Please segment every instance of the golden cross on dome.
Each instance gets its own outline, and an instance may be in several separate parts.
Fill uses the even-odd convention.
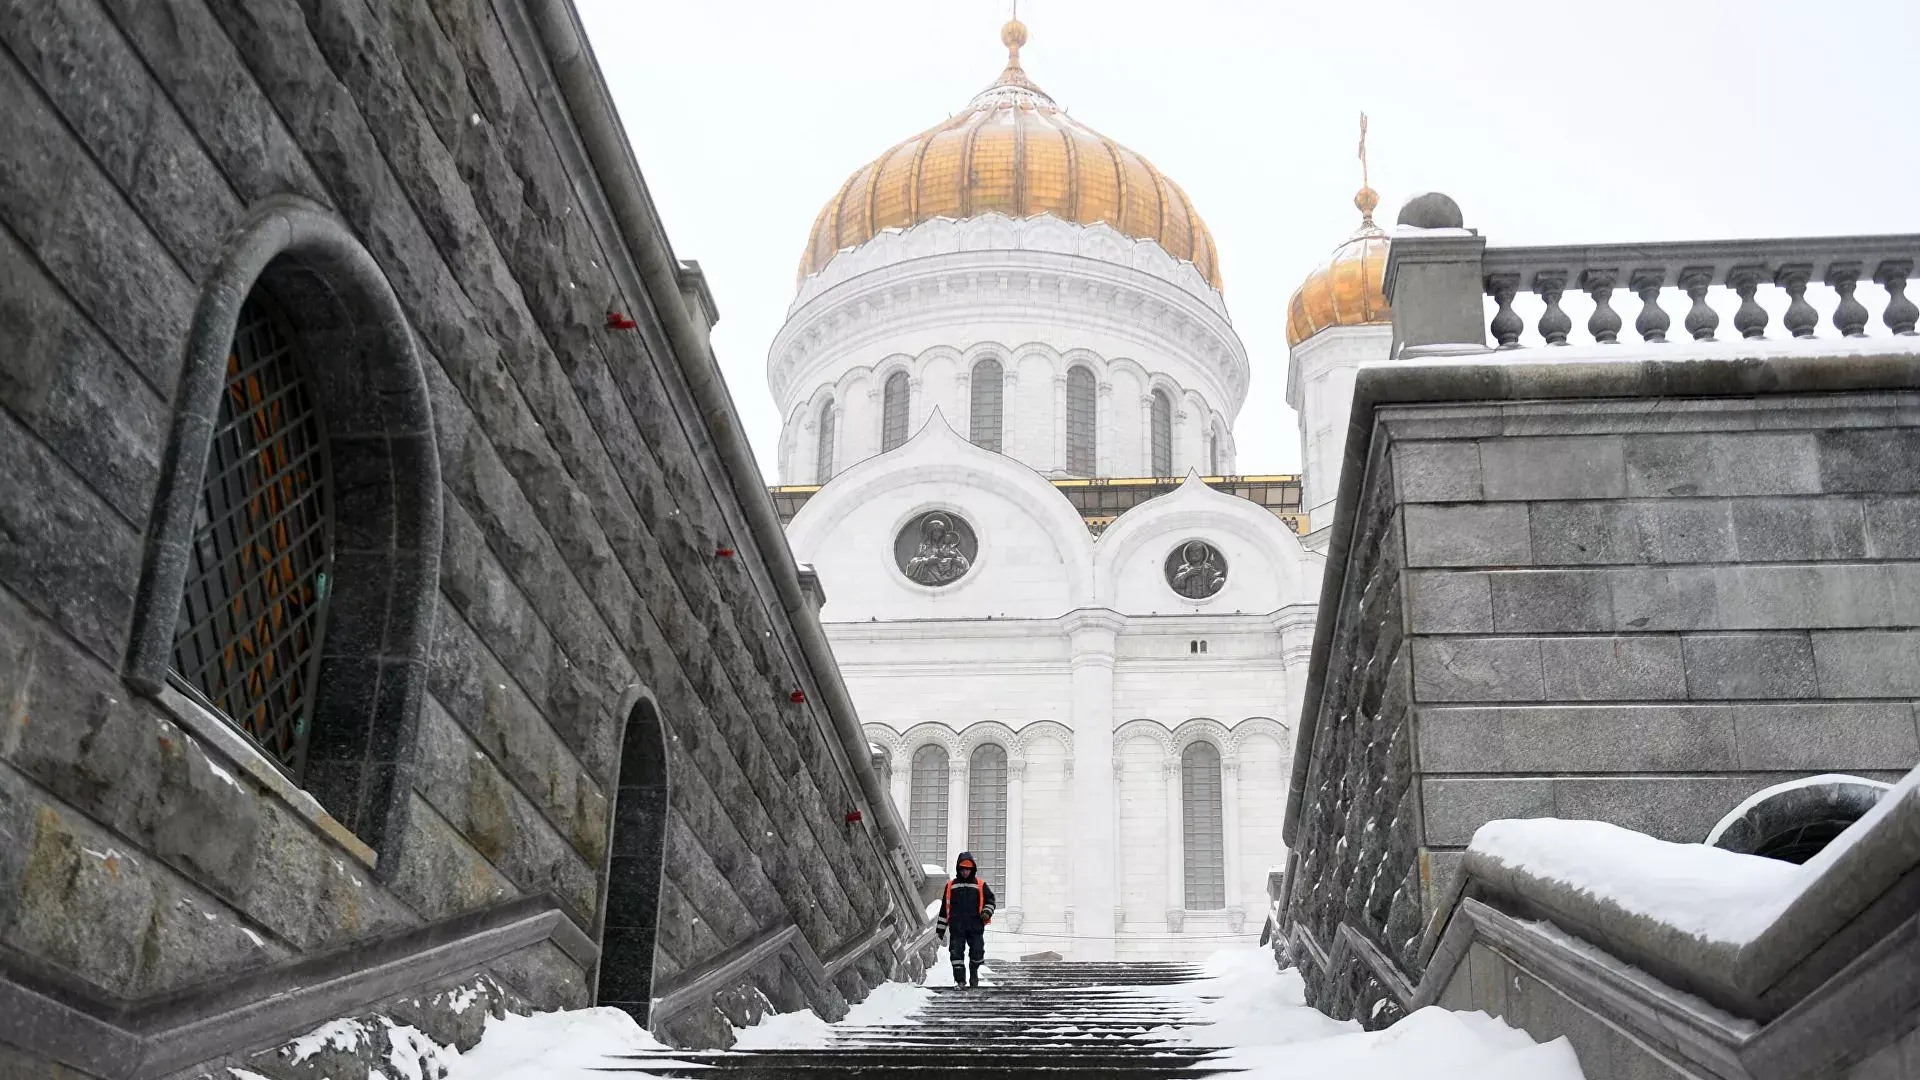
[[[1366,144],[1368,124],[1367,116],[1362,110],[1359,121],[1360,135],[1358,153],[1359,160],[1362,166],[1363,178],[1363,187],[1368,186],[1368,168]]]
[[[1377,193],[1370,187],[1366,144],[1368,123],[1367,114],[1360,112],[1360,134],[1358,155],[1362,168],[1363,183],[1361,189],[1355,194],[1354,203],[1363,216],[1362,229],[1371,229],[1375,227],[1371,216],[1379,201]]]

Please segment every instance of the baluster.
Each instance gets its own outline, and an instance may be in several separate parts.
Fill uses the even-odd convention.
[[[1490,328],[1499,349],[1512,349],[1518,347],[1518,339],[1524,328],[1524,321],[1510,307],[1520,281],[1518,274],[1493,274],[1486,277],[1486,290],[1495,298],[1498,308],[1490,324]]]
[[[1618,274],[1618,269],[1589,269],[1582,272],[1580,280],[1581,287],[1594,302],[1594,310],[1588,321],[1587,328],[1599,344],[1617,344],[1618,334],[1623,324],[1621,316],[1610,307],[1610,300]]]
[[[1533,290],[1544,300],[1546,306],[1538,325],[1541,334],[1547,345],[1566,345],[1568,334],[1572,327],[1571,319],[1560,307],[1567,276],[1566,271],[1543,271],[1534,276]]]
[[[1758,266],[1736,266],[1729,270],[1725,283],[1735,290],[1742,301],[1734,317],[1734,327],[1747,339],[1763,338],[1768,319],[1767,311],[1755,301],[1755,294],[1765,268]]]
[[[1683,325],[1696,341],[1713,341],[1720,320],[1718,315],[1707,303],[1705,298],[1712,283],[1713,271],[1712,267],[1690,267],[1682,270],[1678,279],[1679,285],[1691,299],[1692,303]]]
[[[1915,334],[1916,323],[1920,321],[1920,307],[1905,296],[1905,288],[1913,269],[1913,260],[1888,260],[1881,262],[1876,270],[1873,280],[1889,292],[1889,301],[1883,316],[1884,323],[1897,335],[1910,336]]]
[[[1665,269],[1641,269],[1633,272],[1629,280],[1629,288],[1641,298],[1643,303],[1642,309],[1635,321],[1635,329],[1646,343],[1664,343],[1671,323],[1670,317],[1659,305],[1658,298],[1665,281]]]
[[[1804,294],[1812,272],[1811,264],[1790,264],[1781,266],[1775,273],[1774,284],[1786,291],[1790,298],[1790,304],[1782,320],[1793,338],[1813,338],[1818,321],[1818,314],[1815,308],[1805,300]]]
[[[1860,337],[1864,335],[1870,312],[1853,296],[1863,268],[1860,262],[1835,262],[1828,267],[1825,281],[1841,296],[1833,317],[1833,322],[1845,338]]]

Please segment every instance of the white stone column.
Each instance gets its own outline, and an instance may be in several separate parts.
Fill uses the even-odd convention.
[[[909,784],[912,765],[910,759],[905,761],[894,760],[890,784],[891,794],[902,822],[908,822],[910,818],[910,795]]]
[[[1241,912],[1240,918],[1244,918],[1244,908],[1241,896],[1242,881],[1245,875],[1241,852],[1241,829],[1239,799],[1239,760],[1237,756],[1226,756],[1221,761],[1225,889],[1224,900],[1230,923],[1236,922],[1235,911]]]
[[[929,412],[923,388],[923,378],[918,375],[910,375],[908,383],[907,407],[906,411],[908,420],[905,439],[910,440],[924,422]]]
[[[1026,415],[1018,396],[1018,378],[1011,355],[1003,362],[1003,382],[1001,452],[1022,462],[1037,461],[1040,455],[1029,451],[1030,434],[1023,425]]]
[[[1024,911],[1022,886],[1023,852],[1024,775],[1027,765],[1025,757],[1008,757],[1008,785],[1006,843],[1006,862],[1004,880],[1005,895],[1000,898],[1001,905],[1007,908],[1010,916],[1008,923],[1009,929],[1018,932]]]
[[[1066,426],[1067,398],[1067,376],[1063,373],[1056,373],[1053,379],[1054,388],[1053,401],[1053,460],[1055,469],[1062,472],[1068,469],[1068,456]]]
[[[1142,411],[1141,444],[1143,455],[1143,466],[1138,476],[1154,476],[1153,459],[1153,409],[1154,395],[1150,392],[1141,398]]]
[[[1101,609],[1073,613],[1065,623],[1071,642],[1075,779],[1073,795],[1075,850],[1070,898],[1075,914],[1075,960],[1108,960],[1114,957],[1114,904],[1117,862],[1113,773],[1113,693],[1115,641],[1124,619],[1112,611]]]
[[[949,766],[948,846],[945,862],[950,871],[959,853],[967,848],[968,759],[957,756]]]
[[[1171,436],[1173,475],[1183,477],[1196,459],[1187,444],[1189,414],[1187,410],[1176,406],[1172,415]],[[1202,467],[1203,475],[1205,471],[1203,462]]]
[[[1167,796],[1166,813],[1167,837],[1167,918],[1170,932],[1180,933],[1185,900],[1184,885],[1183,803],[1181,762],[1177,753],[1170,752],[1164,764]]]
[[[955,375],[956,397],[956,404],[950,421],[955,431],[964,439],[971,439],[971,371],[963,369]]]

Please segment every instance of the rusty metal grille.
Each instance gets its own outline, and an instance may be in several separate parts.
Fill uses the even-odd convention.
[[[254,739],[297,780],[304,769],[332,563],[333,523],[326,434],[284,319],[256,294],[242,306],[195,520],[189,570],[176,637],[174,667],[179,679]]]

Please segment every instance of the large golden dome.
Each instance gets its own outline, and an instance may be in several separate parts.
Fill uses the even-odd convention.
[[[1072,119],[1024,73],[1018,57],[1027,29],[1015,19],[1002,28],[1010,59],[1000,78],[957,116],[898,144],[855,172],[817,216],[799,271],[801,279],[821,269],[838,251],[859,245],[886,229],[909,227],[936,218],[960,219],[996,212],[1022,219],[1047,213],[1081,225],[1102,222],[1131,237],[1153,241],[1178,259],[1190,261],[1216,289],[1222,284],[1212,236],[1182,189],[1139,155]]]
[[[1389,239],[1371,218],[1379,196],[1369,187],[1363,187],[1354,199],[1363,216],[1360,227],[1332,253],[1328,260],[1313,271],[1291,297],[1288,308],[1287,339],[1289,349],[1328,327],[1391,323],[1391,314],[1384,292],[1384,272]]]

